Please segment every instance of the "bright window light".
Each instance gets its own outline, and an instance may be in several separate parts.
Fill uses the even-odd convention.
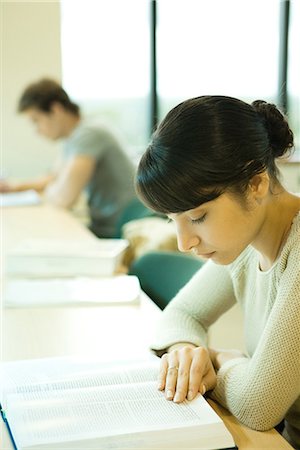
[[[246,99],[276,99],[277,91],[278,69],[279,17],[279,1],[273,0],[160,0],[158,4],[158,31],[157,35],[159,95],[163,100],[163,105],[168,108],[170,103],[190,97],[206,94],[229,95]]]
[[[62,50],[63,80],[71,94],[80,99],[134,97],[139,97],[147,95],[149,88],[149,18],[148,3],[144,0],[61,0],[62,31]]]
[[[84,114],[90,117],[96,118],[107,123],[120,133],[128,145],[128,151],[134,156],[141,153],[145,148],[149,135],[149,79],[150,75],[149,60],[149,26],[149,0],[61,0],[61,31],[63,84],[70,96],[79,103]]]

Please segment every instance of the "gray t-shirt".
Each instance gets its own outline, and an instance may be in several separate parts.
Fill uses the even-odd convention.
[[[109,130],[101,126],[90,123],[86,121],[81,121],[79,125],[65,141],[64,145],[63,154],[65,159],[80,155],[86,155],[96,159],[96,164],[94,172],[89,182],[86,187],[90,217],[90,228],[98,237],[114,237],[116,232],[116,227],[122,210],[136,197],[134,189],[134,165],[126,154],[117,140]]]

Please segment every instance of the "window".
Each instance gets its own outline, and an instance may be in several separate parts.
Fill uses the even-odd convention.
[[[146,141],[149,137],[148,128],[149,62],[149,9],[147,0],[90,0],[86,1],[74,0],[61,0],[61,20],[63,84],[70,96],[80,104],[85,115],[104,119],[121,132],[133,153],[144,151]]]
[[[187,98],[207,94],[231,95],[249,102],[259,99],[278,103],[280,6],[283,0],[156,0],[157,19],[156,38],[157,68],[156,76],[159,111],[159,120],[176,104]],[[150,10],[151,0],[70,0],[61,0],[62,31],[63,83],[70,95],[79,103],[86,114],[106,119],[119,129],[127,141],[133,154],[137,156],[143,152],[149,139],[150,122]],[[300,6],[298,0],[291,0],[288,72],[288,96],[289,120],[299,145],[300,134],[299,87],[300,68],[299,64],[300,45],[298,37]]]
[[[246,1],[234,0],[158,0],[157,16],[158,92],[160,103],[160,112],[162,117],[173,106],[179,102],[190,97],[208,94],[229,95],[248,101],[259,99],[276,101],[278,73],[279,3],[273,0],[250,0]]]
[[[299,85],[300,75],[300,43],[299,34],[300,12],[300,4],[298,0],[292,0],[290,7],[290,20],[289,41],[288,64],[288,110],[289,122],[294,133],[296,151],[294,157],[300,161],[300,89]]]

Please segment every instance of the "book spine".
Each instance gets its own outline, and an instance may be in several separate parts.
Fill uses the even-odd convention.
[[[9,423],[6,417],[5,411],[2,408],[1,403],[0,406],[0,412],[5,425],[8,432],[8,434],[11,440],[14,450],[18,450],[15,440],[12,433],[11,429],[9,425]]]

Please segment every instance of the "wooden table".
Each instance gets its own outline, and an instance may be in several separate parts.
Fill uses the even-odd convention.
[[[147,353],[155,324],[161,312],[144,294],[139,305],[115,306],[77,306],[34,308],[22,308],[10,309],[2,307],[1,314],[1,361],[10,360],[69,355],[95,356],[104,360],[114,358],[118,359],[142,357]],[[78,239],[89,241],[95,240],[94,236],[79,223],[68,213],[62,210],[44,206],[21,208],[8,208],[1,212],[2,242],[2,255],[20,241],[28,237]],[[291,449],[287,442],[274,430],[266,432],[256,432],[240,424],[230,413],[210,400],[211,405],[222,418],[232,434],[240,450],[267,449]],[[0,434],[0,450],[12,450],[12,446],[3,423],[1,421]]]

